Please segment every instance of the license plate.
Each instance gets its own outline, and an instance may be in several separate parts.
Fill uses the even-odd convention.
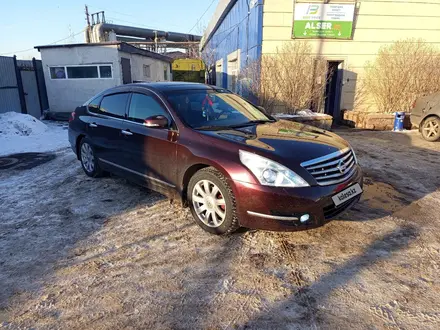
[[[355,185],[348,187],[350,188],[345,189],[342,191],[333,196],[332,199],[335,205],[337,206],[349,200],[362,193],[362,189],[359,184],[355,184]]]

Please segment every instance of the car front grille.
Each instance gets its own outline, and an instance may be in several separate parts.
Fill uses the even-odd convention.
[[[341,150],[322,157],[301,163],[301,166],[305,168],[316,180],[319,185],[324,186],[336,184],[343,182],[350,178],[355,172],[356,159],[354,153],[349,147],[345,149]]]

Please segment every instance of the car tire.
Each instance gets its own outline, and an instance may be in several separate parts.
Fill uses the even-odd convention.
[[[91,142],[88,138],[83,138],[80,143],[79,152],[79,156],[81,163],[83,169],[87,176],[95,178],[102,176],[103,172],[99,166],[97,159],[95,155],[95,150]]]
[[[199,226],[206,231],[212,234],[221,235],[225,235],[233,233],[240,227],[236,212],[236,204],[234,195],[230,186],[225,176],[213,167],[208,167],[200,170],[194,174],[190,180],[187,191],[188,200],[192,215]]]
[[[424,139],[431,142],[435,141],[439,139],[440,139],[440,118],[433,116],[432,116],[425,119],[421,127],[421,132]]]

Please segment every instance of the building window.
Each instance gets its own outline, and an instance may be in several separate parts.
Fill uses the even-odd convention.
[[[105,79],[112,78],[112,65],[78,65],[76,66],[50,67],[50,75],[51,79]]]
[[[69,79],[73,79],[92,78],[98,78],[98,67],[94,66],[73,66],[71,67],[67,67],[67,72]]]
[[[104,65],[99,67],[100,74],[100,78],[112,78],[112,69],[110,65]]]
[[[151,70],[150,65],[148,65],[144,64],[143,67],[144,77],[150,78],[151,76]]]
[[[65,67],[50,67],[50,73],[51,79],[64,79],[66,78]]]

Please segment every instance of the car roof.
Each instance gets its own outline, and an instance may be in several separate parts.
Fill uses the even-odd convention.
[[[134,86],[145,87],[151,89],[161,92],[169,91],[184,90],[211,90],[216,89],[216,87],[200,83],[182,82],[154,82],[150,83],[135,83],[130,85]]]

